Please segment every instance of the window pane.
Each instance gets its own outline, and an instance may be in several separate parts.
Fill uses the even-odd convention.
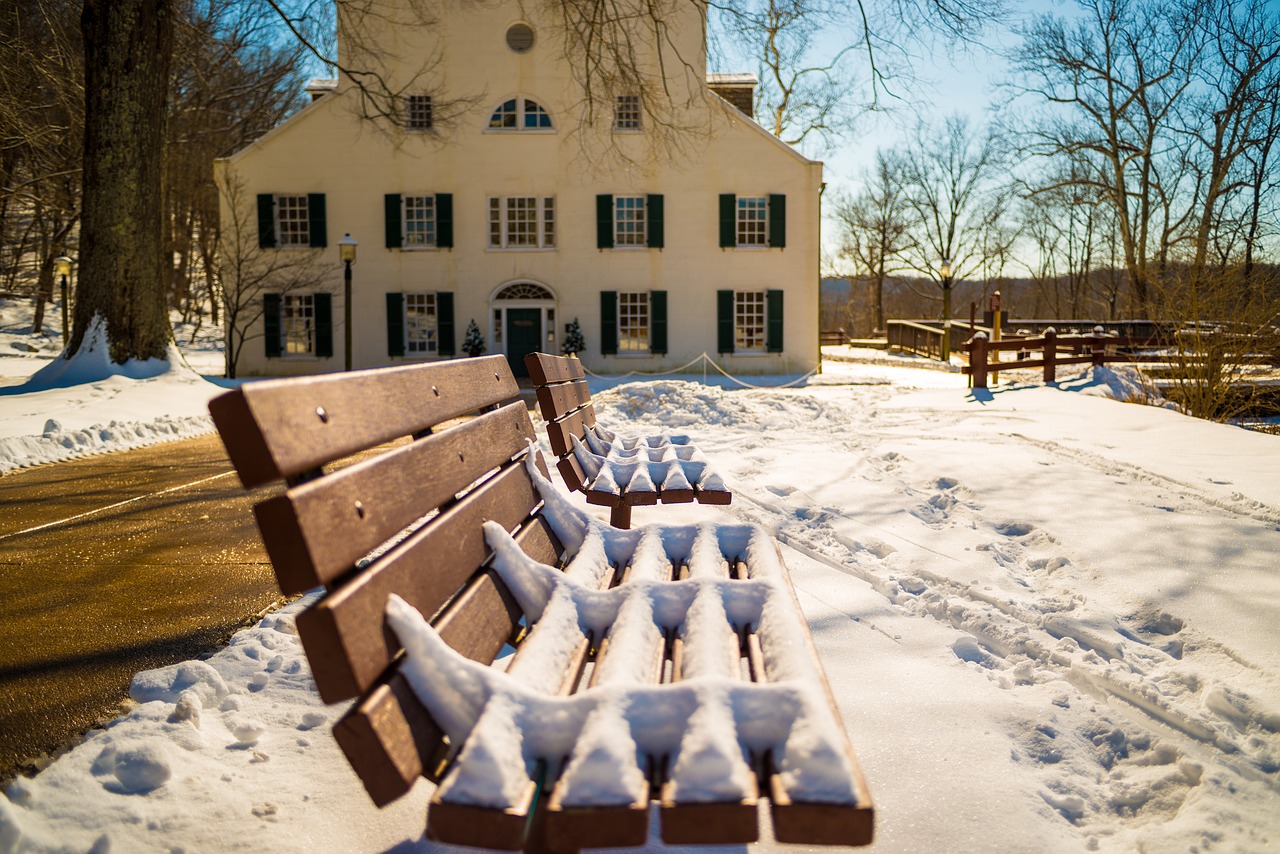
[[[405,330],[406,353],[415,354],[433,354],[438,352],[437,329],[436,297],[434,293],[405,293],[404,298]]]
[[[762,350],[764,346],[766,294],[762,291],[735,292],[735,350]]]
[[[279,246],[309,246],[308,199],[304,194],[299,196],[276,196],[277,229]]]
[[[284,295],[282,299],[282,350],[287,355],[304,355],[314,353],[314,300],[312,295]]]
[[[640,96],[635,94],[617,96],[615,115],[615,129],[622,130],[639,129],[641,125]]]
[[[505,245],[515,247],[534,247],[538,246],[537,233],[537,209],[538,199],[534,197],[509,197],[506,201],[506,238]]]
[[[619,352],[647,352],[649,348],[649,293],[631,293],[619,292],[617,296],[618,326],[618,342]]]
[[[554,197],[544,197],[543,202],[543,245],[546,247],[555,247],[555,230]]]
[[[517,128],[517,103],[516,99],[511,99],[503,103],[492,115],[489,126],[491,128]]]
[[[543,107],[531,100],[525,98],[524,105],[524,127],[529,129],[538,128],[551,128],[551,123],[549,115]]]
[[[615,229],[614,240],[615,246],[646,246],[646,217],[644,196],[615,196]]]
[[[423,130],[432,128],[432,99],[430,95],[409,95],[406,100],[406,124],[409,129]]]
[[[738,196],[737,201],[737,242],[738,246],[767,245],[767,197],[750,197]]]
[[[490,234],[489,245],[492,247],[499,247],[503,245],[502,236],[501,209],[501,199],[492,196],[489,201],[490,227]]]
[[[403,200],[404,215],[403,220],[403,241],[405,246],[436,246],[435,196],[405,196]]]

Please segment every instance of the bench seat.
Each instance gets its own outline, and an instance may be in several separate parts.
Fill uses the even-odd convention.
[[[733,496],[721,478],[686,436],[623,437],[603,429],[596,422],[583,367],[577,357],[558,357],[543,353],[531,353],[524,360],[535,386],[539,408],[546,425],[549,443],[558,460],[557,467],[570,490],[583,492],[590,504],[611,507],[611,524],[622,529],[630,526],[632,506],[697,502],[715,505],[729,505]]]
[[[429,838],[482,848],[562,851],[643,844],[655,803],[663,841],[675,844],[744,843],[758,838],[757,811],[768,806],[777,841],[851,845],[871,842],[874,812],[775,542],[761,529],[745,525],[650,526],[622,531],[590,518],[551,484],[515,381],[503,356],[250,384],[211,402],[211,413],[245,487],[284,483],[254,507],[282,592],[325,591],[296,621],[318,690],[325,702],[356,701],[334,727],[335,738],[377,805],[396,800],[423,776],[436,783],[425,825]]]

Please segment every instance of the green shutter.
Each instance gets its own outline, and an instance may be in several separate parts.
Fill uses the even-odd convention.
[[[786,195],[772,194],[768,196],[769,220],[769,246],[776,248],[784,248],[786,244]]]
[[[601,355],[616,355],[618,348],[617,310],[617,293],[613,291],[602,291],[600,296],[601,316]]]
[[[717,352],[722,354],[733,353],[735,348],[734,299],[734,292],[730,290],[717,290],[717,320],[718,342]]]
[[[308,194],[308,209],[309,245],[314,248],[322,248],[327,247],[327,232],[325,194],[320,193]]]
[[[274,293],[264,293],[263,298],[263,319],[265,352],[266,358],[279,358],[282,353],[281,326],[282,298],[280,294]]]
[[[597,245],[599,249],[614,248],[613,195],[599,194],[597,198]]]
[[[330,294],[324,293],[314,294],[315,336],[315,343],[316,355],[321,358],[331,358],[334,354],[332,308],[332,299]]]
[[[386,293],[388,357],[402,357],[405,352],[403,293]]]
[[[767,290],[766,295],[766,351],[772,353],[781,353],[783,349],[783,290]]]
[[[650,352],[655,355],[666,355],[668,351],[667,320],[667,291],[650,291]]]
[[[452,356],[456,354],[454,311],[454,294],[450,292],[436,292],[437,339],[437,353],[442,356]]]
[[[386,247],[390,249],[402,248],[403,243],[401,214],[401,194],[385,194],[384,199],[384,212]]]
[[[453,207],[452,194],[445,193],[435,195],[436,231],[436,245],[440,248],[452,248],[454,244],[453,215]]]
[[[277,245],[274,227],[274,196],[270,194],[258,194],[257,199],[259,242],[259,248],[273,248]]]
[[[721,250],[730,250],[737,245],[737,197],[731,193],[721,193]]]
[[[649,194],[646,200],[647,228],[647,244],[649,248],[656,248],[660,249],[664,247],[663,195],[659,194]]]

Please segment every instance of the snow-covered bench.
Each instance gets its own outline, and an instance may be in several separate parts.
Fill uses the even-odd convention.
[[[530,353],[524,361],[535,386],[539,410],[547,426],[548,437],[559,471],[570,490],[583,492],[590,504],[611,507],[611,523],[618,528],[630,528],[631,506],[696,502],[717,505],[730,505],[733,496],[701,452],[684,436],[620,437],[598,427],[581,363],[575,356],[559,357],[543,353]]]
[[[623,531],[588,517],[551,484],[514,378],[503,356],[250,384],[212,401],[211,414],[246,488],[283,483],[286,488],[255,505],[259,527],[284,594],[325,588],[296,621],[321,697],[330,703],[356,699],[333,733],[373,800],[381,806],[405,794],[421,775],[435,782],[425,832],[432,839],[492,849],[556,850],[641,845],[648,836],[653,801],[665,843],[743,843],[758,839],[757,807],[768,802],[777,841],[821,844],[866,844],[872,837],[872,806],[776,545],[762,529],[746,525],[649,526]]]

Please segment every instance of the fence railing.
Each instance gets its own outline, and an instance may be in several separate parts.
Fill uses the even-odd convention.
[[[1088,364],[1099,366],[1111,362],[1162,362],[1170,360],[1168,355],[1122,352],[1127,348],[1152,346],[1155,342],[1151,339],[1108,334],[1098,326],[1091,335],[1058,335],[1053,328],[1046,329],[1042,337],[1023,337],[991,342],[985,332],[980,332],[960,347],[968,352],[970,364],[961,371],[971,376],[973,388],[987,388],[989,374],[997,377],[1001,370],[1043,367],[1044,383],[1056,382],[1056,368],[1061,365]],[[1002,353],[1014,353],[1014,359],[1009,360],[1002,357]],[[1038,351],[1040,358],[1031,358]]]
[[[922,356],[941,360],[943,356],[943,326],[941,322],[935,325],[919,321],[901,320],[890,320],[885,323],[889,351],[909,352]],[[951,328],[951,346],[955,348],[961,335],[965,334],[967,326],[952,323]]]
[[[845,329],[841,328],[840,329],[820,331],[820,346],[837,345],[845,345],[850,341]]]

